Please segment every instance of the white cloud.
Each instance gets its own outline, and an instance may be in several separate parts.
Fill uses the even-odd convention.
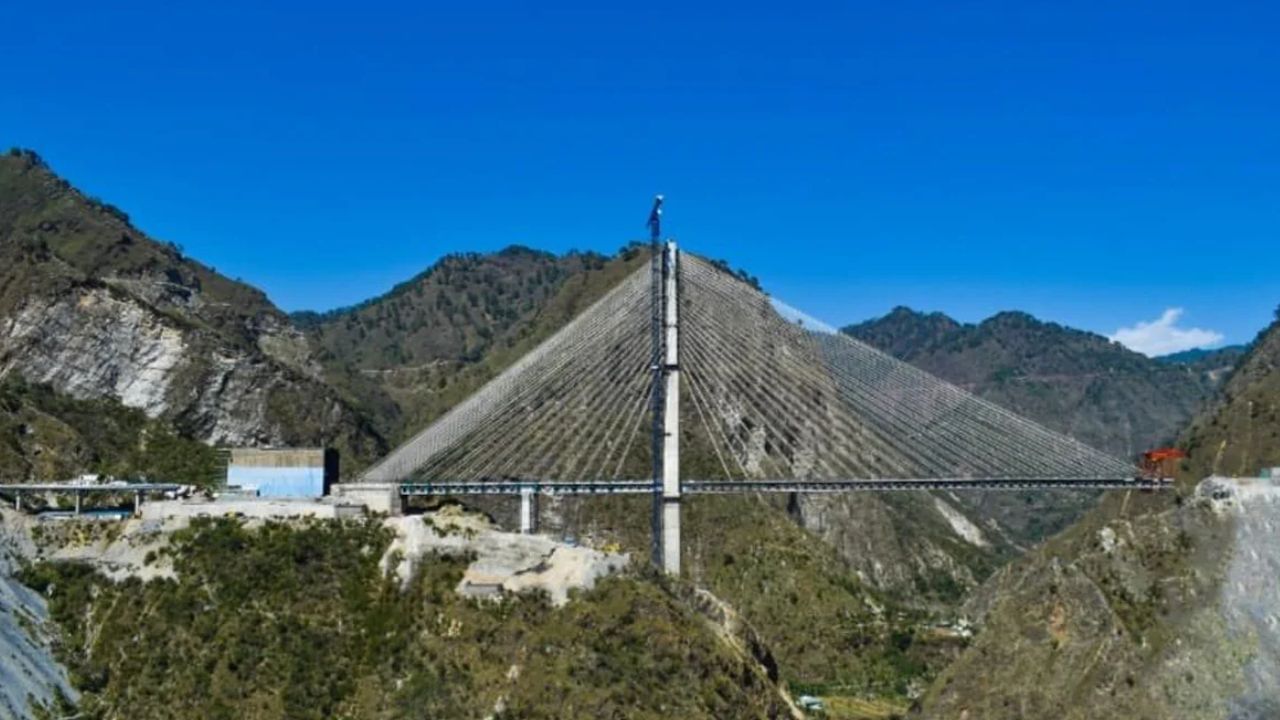
[[[1198,328],[1185,328],[1177,327],[1177,322],[1184,312],[1182,308],[1169,308],[1164,311],[1158,320],[1147,322],[1139,322],[1131,327],[1123,327],[1115,331],[1109,338],[1137,352],[1154,357],[1192,349],[1209,347],[1220,344],[1224,339],[1223,335],[1215,331]]]

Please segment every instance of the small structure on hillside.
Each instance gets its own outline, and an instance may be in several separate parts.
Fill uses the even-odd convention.
[[[1185,452],[1177,448],[1167,447],[1150,450],[1142,454],[1140,465],[1143,476],[1152,479],[1161,479],[1174,477],[1181,461],[1187,457]]]
[[[336,450],[329,448],[288,448],[272,449],[236,448],[230,450],[226,478],[227,486],[253,490],[261,497],[292,498],[318,498],[327,495],[338,478],[339,458]]]

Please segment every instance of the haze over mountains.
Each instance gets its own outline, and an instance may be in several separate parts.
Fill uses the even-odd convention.
[[[134,228],[122,211],[79,193],[28,151],[0,156],[0,477],[9,480],[62,479],[81,471],[210,478],[209,444],[334,445],[342,451],[347,478],[493,377],[648,259],[646,248],[625,248],[612,257],[583,252],[559,256],[527,248],[449,256],[380,297],[332,312],[283,314],[263,293],[224,276]],[[979,680],[987,657],[998,656],[1010,668],[1046,663],[1044,641],[1021,653],[998,643],[1018,633],[1047,638],[1084,653],[1098,652],[1113,689],[1125,684],[1126,662],[1158,662],[1145,646],[1150,628],[1182,628],[1159,613],[1171,604],[1152,587],[1200,561],[1182,559],[1180,530],[1200,521],[1170,500],[1134,500],[1132,526],[1120,527],[1114,501],[1095,511],[1096,494],[946,494],[804,497],[794,499],[700,498],[688,506],[689,575],[753,625],[778,677],[799,687],[841,687],[902,698],[919,696],[965,644],[927,641],[928,622],[989,611],[994,632],[980,638],[944,675],[949,685],[925,693],[925,709],[948,718],[968,707],[993,710],[1017,694]],[[1276,328],[1264,333],[1253,346],[1151,359],[1095,335],[1007,311],[974,325],[901,308],[843,331],[998,404],[1122,458],[1177,439],[1190,449],[1189,472],[1253,472],[1280,461]],[[608,649],[638,666],[654,694],[667,678],[662,663],[680,655],[706,670],[705,683],[671,701],[691,714],[748,703],[759,717],[783,712],[757,677],[746,689],[727,690],[756,660],[720,645],[665,588],[643,577],[590,596],[580,613],[631,638],[644,636],[628,603],[655,609],[661,663],[639,645]],[[612,541],[642,557],[647,548],[648,500],[594,499],[546,504],[542,517],[549,532]],[[313,576],[341,587],[340,567],[372,576],[374,565],[347,566],[340,555],[352,538],[306,535],[326,547]],[[1115,654],[1073,634],[1077,618],[1093,633],[1101,622],[1118,622],[1126,643]],[[250,591],[218,568],[216,552],[193,559],[189,572],[231,592]],[[438,577],[415,597],[442,604],[444,620],[489,623],[447,599]],[[401,598],[343,597],[375,624]],[[91,691],[109,709],[135,691],[120,675]],[[493,692],[504,664],[488,657],[466,682]],[[1097,539],[1105,526],[1129,542],[1128,549],[1098,556]],[[1058,708],[1079,687],[1046,683],[1039,701]],[[228,679],[217,701],[229,712],[268,700],[237,698]],[[1224,530],[1211,524],[1187,530],[1198,553]],[[290,575],[270,592],[283,602],[305,606]],[[629,690],[613,686],[591,709],[624,707]],[[1047,546],[1019,560],[1025,550],[1084,516],[1085,520]],[[189,659],[199,643],[187,636],[162,659]],[[350,667],[373,678],[387,668],[363,654]],[[253,628],[236,625],[222,640],[243,650]],[[543,630],[561,616],[530,610],[526,619]],[[1140,708],[1140,696],[1130,689],[1114,708]],[[298,610],[298,617],[329,623],[335,614]],[[413,615],[423,633],[439,630],[431,617]],[[571,646],[589,654],[592,638],[575,634]],[[524,628],[494,624],[512,644]],[[368,696],[396,691],[366,678]],[[201,688],[183,686],[185,702],[199,703]],[[114,659],[80,658],[101,673]],[[356,689],[328,707],[355,707]],[[1018,614],[1020,606],[1045,611],[1047,619]],[[1063,621],[1049,598],[1062,591]],[[1060,559],[1072,565],[1059,589]],[[441,696],[442,709],[466,699]],[[291,653],[282,628],[278,652]],[[235,537],[254,552],[259,540]],[[1062,672],[1088,673],[1064,661]],[[448,662],[467,662],[437,647]],[[1119,620],[1098,619],[1110,607]]]

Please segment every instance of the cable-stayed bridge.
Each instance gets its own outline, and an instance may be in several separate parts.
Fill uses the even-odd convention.
[[[779,302],[724,269],[669,243],[655,249],[651,266],[636,271],[547,340],[364,473],[362,483],[395,483],[401,495],[520,494],[525,523],[535,493],[575,494],[647,493],[654,496],[655,559],[672,573],[680,570],[680,497],[692,493],[791,492],[843,492],[910,489],[1159,488],[1167,482],[1139,478],[1136,468],[979,398],[816,321]]]

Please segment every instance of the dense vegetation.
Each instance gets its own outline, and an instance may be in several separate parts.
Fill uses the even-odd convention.
[[[647,249],[628,246],[612,259],[589,253],[571,253],[561,257],[516,246],[492,255],[468,254],[447,256],[425,272],[382,296],[353,307],[322,314],[298,314],[316,346],[328,380],[352,398],[389,438],[402,439],[414,433],[487,382],[648,261]]]
[[[467,559],[440,556],[423,563],[419,574],[405,589],[381,573],[377,563],[391,538],[378,522],[266,525],[255,531],[225,520],[198,523],[175,537],[171,549],[178,580],[108,582],[83,566],[63,563],[41,564],[25,572],[24,581],[48,597],[51,611],[65,632],[61,652],[83,697],[79,710],[84,718],[264,718],[705,718],[778,716],[779,700],[767,678],[725,644],[656,577],[613,577],[559,610],[535,595],[492,601],[466,600],[453,592]]]
[[[1219,401],[1192,426],[1182,438],[1181,443],[1189,452],[1188,473],[1194,477],[1216,474],[1255,476],[1264,468],[1280,467],[1280,371],[1280,309],[1276,309],[1278,319],[1260,333],[1225,384]]]
[[[22,481],[46,479],[68,479],[86,471],[121,478],[146,478],[208,486],[218,483],[224,465],[215,448],[182,436],[164,421],[148,419],[142,411],[125,407],[112,398],[78,400],[58,393],[46,385],[31,385],[15,373],[0,379],[0,481]]]

